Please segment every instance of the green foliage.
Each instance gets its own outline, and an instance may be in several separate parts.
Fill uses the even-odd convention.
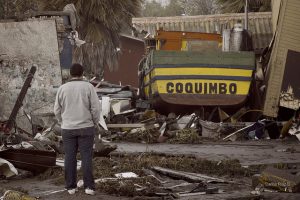
[[[219,6],[222,13],[239,13],[244,12],[245,0],[216,0],[216,2]],[[271,0],[248,0],[249,6],[249,12],[260,12],[271,11]]]

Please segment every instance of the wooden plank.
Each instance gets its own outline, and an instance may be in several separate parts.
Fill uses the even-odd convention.
[[[107,128],[141,128],[145,127],[145,124],[140,124],[140,123],[138,124],[107,124]]]
[[[70,16],[70,13],[69,12],[59,11],[40,11],[36,12],[34,12],[33,11],[32,16]]]
[[[292,30],[300,30],[299,25],[300,25],[299,21],[300,23],[300,21],[292,20],[289,18],[288,20],[282,27],[286,28],[290,28]]]
[[[255,124],[255,123],[252,124],[245,127],[243,127],[243,128],[238,130],[223,138],[223,140],[226,140],[236,134],[240,132],[249,128]],[[265,121],[266,120],[261,120],[261,122]]]
[[[176,178],[177,178],[191,182],[214,182],[223,183],[227,183],[229,182],[222,179],[212,177],[201,174],[195,173],[186,172],[175,170],[159,167],[152,167],[152,169],[158,172],[171,177]]]
[[[285,37],[281,39],[283,40],[281,41],[285,41],[289,39],[293,39],[295,41],[300,41],[299,36],[300,29],[298,30],[290,28],[290,29],[287,28],[282,32]]]
[[[282,34],[283,29],[283,25],[286,20],[285,15],[284,17],[284,12],[280,12],[278,18],[278,22],[276,38],[275,40],[273,49],[270,60],[271,65],[270,66],[269,74],[267,75],[269,78],[267,85],[266,95],[264,105],[263,114],[270,117],[277,117],[279,98],[280,93],[281,89],[281,84],[280,87],[279,87],[272,83],[277,83],[282,81],[283,76],[284,72],[284,65],[282,62],[285,62],[284,59],[280,59],[286,51],[281,51],[279,50],[281,39],[284,38],[284,34]],[[282,1],[281,10],[281,11],[285,11],[287,8],[287,1]],[[280,77],[279,79],[274,77],[278,75]],[[279,67],[279,63],[282,63],[280,66]]]
[[[286,41],[288,42],[282,42],[282,45],[284,45],[285,49],[290,49],[297,50],[297,48],[299,52],[300,48],[300,41],[298,41],[293,43],[290,41]]]
[[[286,12],[286,13],[285,17],[294,18],[292,19],[297,19],[298,17],[297,13],[298,15],[299,11],[299,9],[297,12],[297,9],[288,9]]]

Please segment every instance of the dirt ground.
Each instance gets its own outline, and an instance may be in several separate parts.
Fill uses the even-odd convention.
[[[256,141],[232,142],[210,142],[199,144],[147,144],[133,143],[116,143],[118,147],[117,151],[124,153],[134,153],[151,152],[171,154],[182,155],[180,154],[190,155],[194,155],[200,158],[204,159],[215,160],[217,161],[227,159],[235,159],[239,160],[242,165],[254,165],[278,163],[300,163],[300,143],[296,140],[260,140]]]
[[[300,147],[299,142],[291,141],[257,141],[235,142],[222,142],[204,143],[195,145],[185,144],[157,144],[117,143],[118,149],[115,154],[125,153],[139,155],[151,152],[160,155],[191,155],[198,158],[216,161],[232,159],[236,159],[240,161],[241,165],[262,165],[290,163],[299,166],[300,162]],[[98,189],[96,196],[89,196],[84,194],[83,189],[74,195],[69,195],[66,191],[62,191],[64,187],[63,183],[56,180],[63,180],[63,173],[58,173],[45,178],[35,177],[24,178],[17,180],[10,180],[0,181],[0,188],[11,189],[26,192],[32,196],[39,197],[42,199],[57,200],[70,199],[74,200],[79,199],[109,199],[113,200],[140,199],[164,199],[162,198],[130,197],[120,196],[113,194],[109,195]],[[231,180],[235,180],[236,184],[232,185],[228,184],[214,185],[225,190],[223,194],[210,194],[179,198],[182,199],[261,199],[250,194],[253,189],[251,187],[251,176],[234,176]],[[263,193],[264,199],[300,199],[300,193]],[[106,175],[99,173],[96,178],[100,178]],[[226,171],[221,178],[228,178]],[[209,170],[202,170],[207,173],[211,175]],[[97,162],[108,162],[104,159]],[[198,173],[203,169],[198,167]],[[179,167],[185,167],[182,163]],[[154,162],[161,162],[160,159]],[[95,162],[99,166],[102,164]],[[131,162],[135,162],[133,158]],[[103,169],[100,166],[99,170]],[[135,167],[134,163],[131,165]]]
[[[61,191],[64,190],[64,185],[57,185],[53,184],[52,180],[48,180],[42,181],[36,178],[28,178],[28,179],[9,181],[5,183],[1,182],[0,183],[0,187],[12,189],[14,190],[28,192],[29,195],[32,196],[36,197],[40,197],[40,199],[51,200],[80,200],[84,199],[95,200],[104,200],[108,199],[115,200],[126,200],[130,198],[123,197],[119,197],[111,195],[107,195],[98,190],[95,196],[91,196],[84,194],[84,190],[80,190],[74,195],[70,195],[65,191]],[[50,192],[55,192],[53,194],[46,194]],[[55,193],[57,191],[59,192]]]
[[[98,190],[95,196],[91,196],[84,194],[83,190],[79,190],[79,192],[74,195],[69,195],[66,191],[48,195],[45,195],[45,192],[52,191],[58,191],[63,189],[63,185],[59,186],[53,185],[50,180],[44,181],[40,181],[31,177],[30,179],[27,179],[15,181],[10,181],[7,183],[0,182],[0,187],[8,187],[13,189],[20,190],[28,191],[30,195],[40,197],[40,199],[51,200],[80,200],[84,199],[91,200],[125,200],[134,199],[138,200],[147,199],[144,197],[139,198],[125,197],[120,197],[113,195],[109,195],[102,193]],[[246,190],[238,190],[233,192],[222,194],[214,194],[200,195],[191,197],[179,198],[185,200],[208,200],[231,199],[249,199],[250,192]],[[300,200],[300,194],[290,193],[264,193],[264,199],[273,200]],[[161,198],[154,198],[157,199],[163,199]]]

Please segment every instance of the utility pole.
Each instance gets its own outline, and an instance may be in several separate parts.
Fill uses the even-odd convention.
[[[248,0],[245,0],[245,30],[248,30]]]

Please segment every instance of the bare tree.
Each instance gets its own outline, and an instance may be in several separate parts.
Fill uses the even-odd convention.
[[[0,0],[0,19],[17,18],[18,18],[19,15],[23,15],[27,12],[30,11],[34,10],[33,11],[38,9],[38,5],[37,1],[39,0]]]

